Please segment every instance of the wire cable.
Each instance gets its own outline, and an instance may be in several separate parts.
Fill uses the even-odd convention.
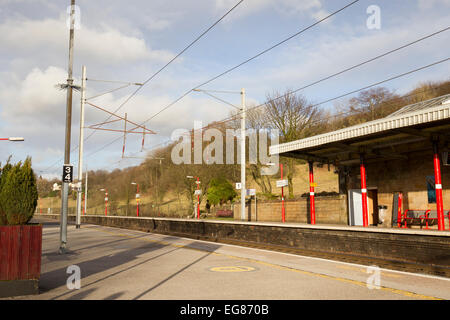
[[[223,72],[202,83],[198,85],[186,92],[174,101],[160,110],[142,123],[144,124],[151,120],[163,112],[168,109],[188,95],[193,91],[203,86],[212,82],[217,79],[246,64],[253,60],[283,44],[292,39],[298,36],[317,25],[321,23],[342,11],[351,6],[360,0],[356,0],[323,18],[283,40],[274,45],[262,51],[254,56]]]
[[[245,0],[241,0],[236,4],[228,11],[218,20],[208,28],[179,53],[168,62],[156,72],[146,80],[117,108],[113,113],[116,113],[127,103],[149,82],[153,79],[179,57],[197,42],[211,30],[227,16],[237,7]],[[104,121],[106,121],[111,117],[107,117],[109,118]]]
[[[346,93],[333,98],[328,99],[319,103],[312,105],[314,106],[318,106],[341,98],[352,94],[361,91],[366,90],[372,87],[394,80],[411,74],[431,67],[445,62],[450,60],[450,57],[445,59],[441,60],[435,62],[412,70],[386,79],[372,84]],[[291,93],[298,91],[299,90],[296,90],[267,101],[261,104],[246,110],[248,112],[257,108],[264,106],[268,103],[275,101]],[[236,120],[238,115],[242,114],[242,112],[238,112],[238,113],[226,119],[216,123],[216,124],[223,123]],[[119,137],[111,142],[104,146],[100,149],[88,155],[87,157],[91,156],[102,150],[108,146],[121,139],[123,137]],[[198,130],[203,130],[201,129],[195,129]]]
[[[363,108],[357,108],[357,109],[346,111],[335,113],[310,122],[309,125],[313,125],[319,123],[325,123],[329,120],[334,118],[336,120],[344,116],[349,115],[353,115],[360,111],[364,111]],[[431,87],[415,92],[409,94],[396,97],[392,99],[386,100],[388,101],[383,101],[376,105],[387,104],[393,106],[393,100],[400,100],[405,99],[421,94],[431,91],[435,90],[441,86],[434,86],[436,87]],[[158,147],[162,146],[168,143],[173,142],[170,138],[160,143],[152,146],[146,152],[150,152],[154,150]],[[134,156],[141,152],[136,152],[131,154],[131,157],[125,157],[128,159],[136,159]],[[126,159],[121,158],[119,161],[113,163],[113,165],[118,164]],[[222,122],[214,123],[215,124],[222,124]]]
[[[197,42],[211,30],[227,16],[245,0],[241,0],[237,3],[229,10],[219,19],[209,27],[179,53],[168,62],[156,72],[151,76],[143,83],[132,83],[140,86],[122,103],[119,106],[114,112],[115,113],[118,111],[139,92],[143,87],[160,73],[185,52]],[[105,82],[120,83],[129,83],[125,82],[110,80],[106,80],[88,79],[91,81]],[[58,160],[44,171],[48,171],[62,160]],[[92,131],[84,140],[85,143],[97,130]],[[78,145],[70,151],[72,152],[78,149]],[[110,115],[104,122],[108,121],[111,117]]]

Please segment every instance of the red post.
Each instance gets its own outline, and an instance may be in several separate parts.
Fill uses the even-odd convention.
[[[199,193],[197,196],[198,200],[197,207],[197,219],[200,219],[200,215],[199,200]],[[197,177],[197,190],[199,190],[200,180],[199,182],[199,177]]]
[[[441,173],[440,164],[440,160],[437,141],[433,141],[434,161],[435,184],[436,200],[437,213],[438,223],[438,230],[445,230],[444,224],[443,199],[442,190]]]
[[[139,217],[139,199],[140,198],[136,197],[137,205],[137,217]],[[139,187],[138,183],[136,183],[137,185],[137,194],[139,194]]]
[[[313,163],[313,161],[310,161],[309,164],[309,172],[310,192],[310,210],[311,224],[316,224],[315,213],[315,202],[314,183]]]
[[[105,216],[107,216],[107,208],[108,198],[108,194],[109,193],[105,192]]]
[[[362,153],[360,156],[360,165],[361,185],[362,202],[363,216],[363,225],[364,227],[368,227],[368,218],[367,197],[367,193],[366,178],[366,174],[364,162],[364,156]]]
[[[139,217],[139,200],[137,203],[137,217]]]
[[[402,202],[403,194],[401,193],[399,193],[398,201],[398,205],[397,220],[397,224],[400,229],[401,226],[402,210]]]

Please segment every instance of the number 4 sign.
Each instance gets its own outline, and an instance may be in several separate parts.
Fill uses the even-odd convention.
[[[73,182],[73,165],[63,165],[63,175],[62,182],[65,183],[69,183]]]

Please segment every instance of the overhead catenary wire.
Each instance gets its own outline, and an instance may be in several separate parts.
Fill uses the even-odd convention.
[[[237,3],[230,9],[219,19],[215,22],[202,33],[180,52],[162,67],[152,75],[143,82],[141,86],[140,86],[122,103],[119,106],[114,112],[115,113],[117,112],[137,94],[143,87],[165,69],[174,61],[178,58],[198,41],[203,37],[218,24],[236,8],[245,0],[241,0]],[[106,121],[111,117],[109,117],[104,121]]]
[[[292,92],[297,92],[304,89],[329,79],[337,76],[361,66],[368,63],[405,48],[424,40],[443,32],[448,31],[450,27],[445,28],[411,42],[370,59],[358,64],[338,72],[314,82],[307,85]],[[170,104],[162,109],[156,114],[142,123],[143,125],[150,120],[182,99],[195,89],[199,88],[199,87],[216,79],[221,75],[223,75],[235,69],[239,66],[245,64],[245,60],[244,62],[235,67],[232,68],[209,80],[187,92]],[[353,4],[358,1],[355,1],[337,11],[331,14],[333,15],[349,6]],[[325,19],[331,16],[328,16],[321,20],[315,23],[317,24]],[[47,170],[54,166],[57,162],[47,169]],[[94,133],[93,131],[88,138]],[[233,117],[230,121],[235,119]],[[307,27],[309,28],[313,26]],[[260,107],[260,105],[256,107]],[[284,40],[287,41],[287,39]],[[227,119],[224,120],[227,121]]]
[[[128,87],[132,85],[130,84],[124,84],[126,85],[107,91],[85,99],[87,102],[87,100],[91,100],[107,94],[112,93],[114,92]]]
[[[319,103],[314,104],[311,106],[318,106],[350,95],[370,88],[400,78],[411,74],[431,67],[445,62],[450,60],[450,58],[446,58],[424,66],[405,72],[395,76],[390,77],[384,80],[376,82],[358,89],[354,90],[326,100]],[[256,106],[248,109],[247,112],[266,105],[271,102],[275,101],[284,97],[290,93],[287,93]],[[225,122],[235,121],[240,112],[232,116],[221,121],[215,123],[215,125],[220,124],[227,123]],[[119,140],[121,137],[112,141],[98,150],[93,153],[89,154],[88,157],[93,155],[100,151]],[[299,90],[295,90],[290,92],[291,93]],[[203,128],[195,130],[203,130]]]
[[[340,71],[312,82],[299,88],[294,91],[290,91],[290,93],[295,93],[330,79],[362,66],[396,52],[411,46],[432,37],[444,32],[450,30],[450,27],[447,27],[422,37],[418,39],[386,52],[366,60],[350,67],[344,69]],[[231,91],[219,91],[207,90],[211,92],[236,93]],[[262,104],[256,107],[262,107],[265,104]],[[237,114],[232,116],[235,117],[241,113]],[[278,97],[281,98],[288,94]],[[197,89],[192,89],[195,90],[202,91]],[[217,96],[213,98],[218,99]],[[235,118],[231,119],[235,121]]]
[[[142,84],[143,83],[131,82],[122,81],[114,80],[104,80],[96,79],[86,78],[86,81],[102,82],[111,83],[116,83],[132,85],[136,85],[141,86]]]
[[[308,30],[332,17],[356,3],[360,0],[356,0],[352,2],[328,15],[327,16],[308,26],[290,36],[266,49],[251,57],[231,68],[230,68],[219,74],[202,83],[187,91],[174,101],[160,110],[142,123],[144,124],[151,120],[160,114],[174,105],[188,95],[194,90],[206,85],[246,64],[252,61],[270,51],[276,48],[294,38],[302,34]]]
[[[337,119],[343,116],[356,114],[357,112],[364,111],[363,108],[357,108],[357,109],[335,113],[324,117],[323,116],[318,119],[309,122],[309,125],[313,125],[318,123],[322,123],[334,118]],[[422,90],[413,92],[409,94],[396,97],[392,99],[378,103],[379,105],[384,104],[393,105],[391,100],[400,100],[409,98],[418,95],[431,91],[435,90],[439,88],[439,86],[433,86],[435,87],[430,87]],[[154,150],[171,142],[175,142],[171,139],[167,139],[167,140],[152,146],[146,152],[150,152]],[[112,165],[118,164],[127,159],[141,159],[143,158],[132,157],[137,154],[141,152],[134,152],[131,157],[129,156],[119,160]],[[216,122],[213,126],[217,124],[222,124],[226,122]]]
[[[139,86],[136,90],[129,95],[124,102],[120,104],[118,108],[114,112],[114,113],[118,112],[121,108],[133,98],[142,88],[144,86],[153,79],[184,53],[197,42],[202,38],[218,24],[233,11],[245,0],[241,0],[238,2],[222,16],[197,37],[187,46],[168,62],[156,72],[153,74],[146,80],[142,83],[131,83]],[[93,79],[89,78],[90,81],[104,82],[119,83],[130,83],[126,82],[111,80],[105,80]],[[56,165],[62,160],[59,160],[44,170],[47,171]],[[85,142],[97,131],[92,131],[84,140]],[[73,152],[79,148],[77,146],[70,151]],[[104,121],[107,121],[112,117],[110,116]]]

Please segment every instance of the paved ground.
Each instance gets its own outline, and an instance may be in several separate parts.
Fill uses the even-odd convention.
[[[235,300],[326,299],[450,299],[450,279],[385,270],[381,270],[379,288],[368,289],[367,280],[374,273],[369,273],[366,266],[357,265],[255,249],[142,232],[90,225],[84,225],[78,230],[71,224],[68,229],[68,255],[58,255],[59,241],[59,222],[48,221],[44,224],[42,266],[40,283],[41,295],[20,297],[20,299],[150,299],[192,300],[227,299]],[[66,283],[71,274],[66,273],[70,265],[77,265],[81,271],[81,288],[69,290]]]

